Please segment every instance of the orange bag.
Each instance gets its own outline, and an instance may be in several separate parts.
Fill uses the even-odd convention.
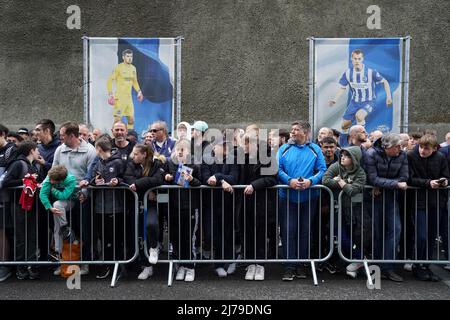
[[[81,256],[80,254],[81,244],[77,241],[71,244],[64,240],[63,244],[62,257],[62,261],[79,261]],[[63,278],[67,278],[71,276],[74,272],[69,272],[68,269],[70,265],[66,264],[62,264],[61,267],[61,275]]]

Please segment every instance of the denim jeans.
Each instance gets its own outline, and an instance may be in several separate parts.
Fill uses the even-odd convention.
[[[374,203],[373,221],[374,225],[374,251],[375,259],[395,260],[397,256],[399,247],[402,227],[398,201],[398,190],[384,190],[380,195],[375,198]],[[393,270],[393,264],[388,263],[383,266],[383,270]]]
[[[283,247],[283,257],[286,259],[302,259],[315,258],[310,256],[310,237],[311,239],[310,223],[314,218],[316,214],[317,198],[311,198],[310,203],[306,202],[302,202],[298,203],[289,201],[286,199],[279,198],[279,211],[280,225]],[[294,268],[301,263],[298,263],[289,262],[285,264],[285,268]]]

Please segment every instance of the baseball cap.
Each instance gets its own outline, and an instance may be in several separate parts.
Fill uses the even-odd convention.
[[[208,126],[206,122],[202,121],[197,121],[192,125],[191,129],[195,129],[199,131],[204,132],[207,130],[208,130]]]
[[[29,134],[29,130],[26,128],[21,128],[16,132],[19,134]]]

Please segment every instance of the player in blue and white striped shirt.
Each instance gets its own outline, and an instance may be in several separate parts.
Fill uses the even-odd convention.
[[[375,106],[376,97],[375,92],[375,86],[379,83],[383,83],[386,94],[386,105],[389,106],[392,104],[392,100],[391,93],[388,81],[381,76],[377,71],[370,68],[363,64],[364,56],[363,52],[357,49],[352,52],[351,57],[353,68],[349,68],[341,77],[339,83],[341,86],[335,96],[335,98],[330,101],[330,106],[334,106],[343,93],[345,92],[348,85],[352,91],[352,98],[343,116],[342,128],[345,133],[352,124],[353,120],[356,119],[356,124],[364,126],[367,115],[372,112]]]

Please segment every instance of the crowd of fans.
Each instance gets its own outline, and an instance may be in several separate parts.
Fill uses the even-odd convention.
[[[211,140],[206,136],[210,129],[204,121],[178,123],[173,137],[169,133],[166,124],[160,120],[151,124],[148,131],[141,137],[121,121],[115,122],[110,133],[72,122],[63,123],[57,132],[52,120],[43,119],[30,131],[23,127],[15,133],[0,124],[0,261],[34,261],[50,257],[61,261],[64,243],[76,244],[82,241],[81,261],[114,261],[118,252],[132,252],[129,239],[136,237],[131,229],[133,217],[121,208],[135,209],[129,199],[121,197],[115,188],[122,186],[136,192],[141,202],[148,190],[163,185],[222,187],[205,193],[198,188],[168,189],[169,206],[158,206],[155,191],[148,194],[149,203],[145,218],[140,223],[139,230],[146,230],[147,252],[148,259],[139,259],[141,269],[137,278],[143,280],[150,277],[163,247],[164,225],[171,231],[167,246],[174,259],[195,260],[200,253],[206,259],[211,257],[222,260],[241,258],[255,260],[276,259],[281,238],[281,258],[294,260],[311,258],[311,248],[318,245],[310,234],[319,214],[327,218],[326,196],[311,191],[312,186],[323,184],[334,192],[336,201],[340,190],[344,192],[342,206],[343,232],[342,239],[344,251],[355,259],[369,258],[385,260],[398,260],[402,231],[408,230],[410,247],[404,257],[414,260],[430,260],[438,238],[444,242],[443,249],[448,250],[448,228],[447,191],[450,161],[450,132],[440,145],[434,131],[395,134],[378,131],[367,133],[363,126],[356,125],[350,128],[347,139],[343,144],[336,129],[320,128],[317,138],[311,137],[311,127],[307,121],[297,121],[288,129],[262,130],[256,125],[224,131],[222,135]],[[296,262],[285,262],[282,279],[287,281],[308,276],[304,264]],[[177,265],[176,280],[195,281],[195,267],[192,262]],[[421,280],[438,281],[426,263],[406,266]],[[35,264],[16,266],[17,279],[39,279],[39,271]],[[245,280],[265,280],[264,263],[247,265]],[[236,272],[236,263],[215,263],[214,270],[220,278]],[[385,262],[381,267],[385,276],[394,281],[404,281],[391,264]],[[356,231],[368,229],[368,223],[373,229],[373,250],[366,250],[368,245]],[[411,194],[414,204],[404,207],[402,197],[406,195],[408,187],[418,187],[429,191]],[[363,195],[360,203],[372,202],[373,212],[366,214],[351,200],[359,194]],[[107,278],[111,273],[110,265],[102,264],[96,271],[97,278]],[[354,278],[361,264],[353,263],[345,266],[345,273]],[[0,282],[12,275],[12,268],[4,265],[0,267]],[[416,217],[403,226],[404,212],[414,212]],[[336,273],[332,260],[318,267]],[[23,187],[23,193],[18,201],[11,187]],[[118,221],[126,221],[130,229],[124,233]],[[80,271],[83,276],[90,272],[88,265],[82,265]],[[288,186],[279,190],[268,188],[276,185]],[[53,273],[58,276],[62,272],[59,266]],[[40,201],[29,201],[35,194]],[[52,237],[47,238],[50,225]],[[200,229],[203,243],[199,243]]]

